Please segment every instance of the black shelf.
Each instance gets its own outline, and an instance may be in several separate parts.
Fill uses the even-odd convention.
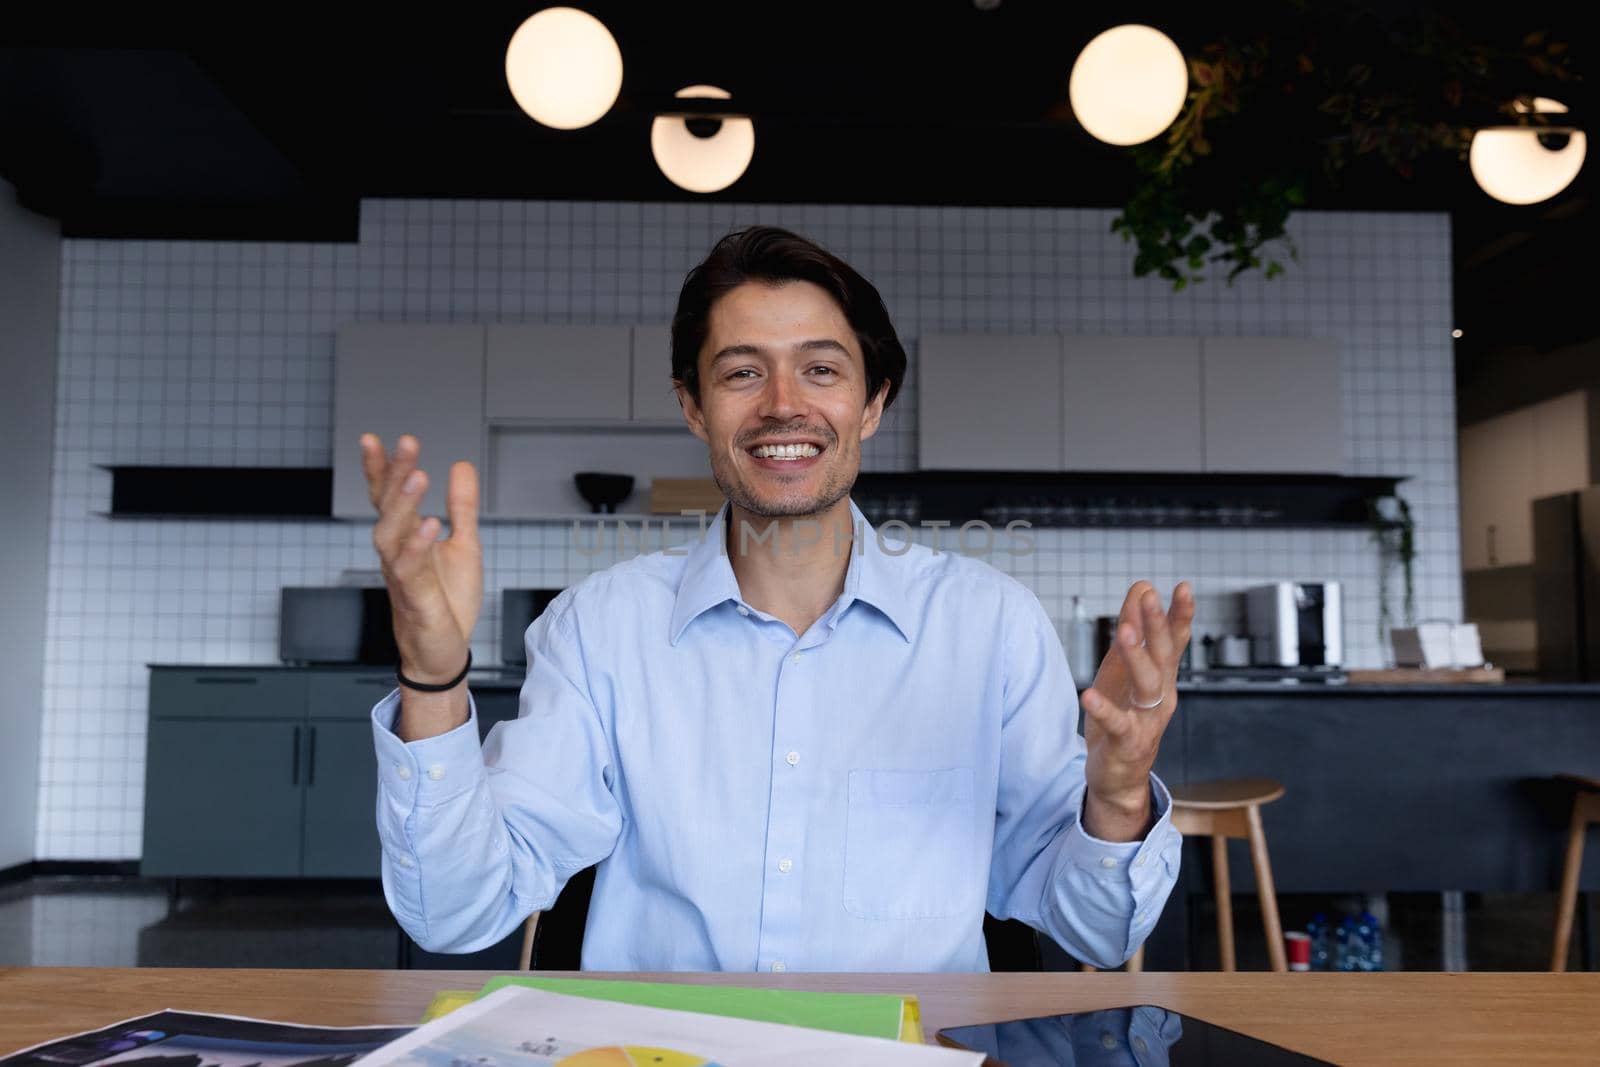
[[[333,468],[284,468],[166,466],[121,466],[97,465],[113,474],[110,517],[169,518],[213,517],[218,518],[287,519],[331,518]]]
[[[922,520],[959,524],[979,519],[999,528],[1016,519],[1035,527],[1184,528],[1370,528],[1368,500],[1392,494],[1402,478],[1322,475],[1113,472],[918,471],[914,472],[862,472],[856,481],[853,497],[874,525],[896,519],[915,525]],[[332,469],[99,465],[113,474],[111,518],[176,519],[331,520]]]
[[[852,496],[874,525],[896,519],[907,523],[984,521],[997,528],[1018,519],[1038,528],[1071,527],[1210,529],[1269,528],[1372,528],[1368,501],[1392,494],[1403,477],[1326,475],[1114,472],[1037,472],[920,471],[900,473],[862,473]]]

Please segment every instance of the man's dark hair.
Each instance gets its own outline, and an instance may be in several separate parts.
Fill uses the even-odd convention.
[[[793,281],[808,281],[826,290],[838,304],[854,331],[864,357],[869,402],[887,381],[886,410],[896,395],[905,376],[907,359],[878,290],[852,267],[818,245],[785,229],[768,226],[756,226],[729,233],[717,242],[705,260],[687,274],[671,326],[672,374],[699,403],[698,356],[708,334],[710,310],[719,297],[750,280],[777,286]]]

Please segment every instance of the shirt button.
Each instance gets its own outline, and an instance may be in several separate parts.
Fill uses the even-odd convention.
[[[1108,869],[1117,867],[1117,859],[1107,856],[1102,858],[1100,862],[1102,867]]]
[[[1142,853],[1133,860],[1133,865],[1137,867],[1143,867],[1146,858]]]
[[[797,751],[791,750],[786,754],[785,759],[787,763],[791,766],[797,765],[800,759],[800,755]]]
[[[1103,1048],[1107,1050],[1112,1050],[1117,1047],[1117,1043],[1116,1039],[1112,1033],[1108,1031],[1102,1031],[1100,1035],[1100,1043]]]
[[[1147,1044],[1142,1037],[1134,1037],[1133,1045],[1136,1051],[1142,1054],[1146,1052],[1148,1047]]]
[[[429,779],[435,781],[441,780],[446,772],[442,764],[435,764],[428,768],[427,774]]]
[[[406,868],[410,868],[414,866],[412,859],[407,855],[402,854],[398,857],[397,861],[400,866]]]
[[[747,616],[750,614],[750,610],[744,605],[738,605],[736,611],[742,616]]]
[[[402,765],[396,765],[395,769],[397,777],[401,780],[410,780],[412,772],[409,767]]]
[[[774,972],[782,972],[786,971],[786,966],[784,962],[780,961],[774,961],[771,965],[771,970]]]
[[[779,871],[786,874],[790,872],[793,867],[793,863],[791,859],[786,857],[780,860],[777,866]]]
[[[791,662],[794,664],[798,664],[801,660],[802,656],[801,652],[796,651],[791,657]]]

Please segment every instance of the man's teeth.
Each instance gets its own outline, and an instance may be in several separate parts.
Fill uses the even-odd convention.
[[[785,460],[791,460],[810,457],[818,454],[820,450],[817,446],[809,444],[791,444],[787,445],[767,445],[759,446],[752,450],[752,455],[761,458],[767,458]]]

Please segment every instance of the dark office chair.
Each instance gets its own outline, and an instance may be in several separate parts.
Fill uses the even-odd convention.
[[[1036,972],[1044,969],[1041,935],[1031,927],[1018,920],[999,920],[986,912],[983,925],[990,968],[993,972]]]
[[[580,965],[582,941],[595,871],[591,868],[573,876],[554,905],[546,911],[529,919],[533,927],[531,939],[527,937],[527,925],[522,931],[531,961],[529,970],[578,970]],[[1030,926],[1015,920],[998,920],[986,914],[984,918],[984,931],[991,971],[1042,971],[1042,957],[1038,934]]]
[[[579,970],[581,963],[581,948],[595,875],[595,868],[590,867],[572,876],[553,905],[543,912],[532,914],[522,928],[522,948],[518,969],[551,970]]]
[[[402,966],[500,970],[580,970],[583,938],[596,869],[590,868],[573,875],[552,907],[534,915],[498,945],[466,956],[428,953],[407,942],[409,948],[403,955]],[[998,920],[986,913],[983,926],[990,967],[994,971],[1039,971],[1043,969],[1040,935],[1025,924],[1015,920]]]

